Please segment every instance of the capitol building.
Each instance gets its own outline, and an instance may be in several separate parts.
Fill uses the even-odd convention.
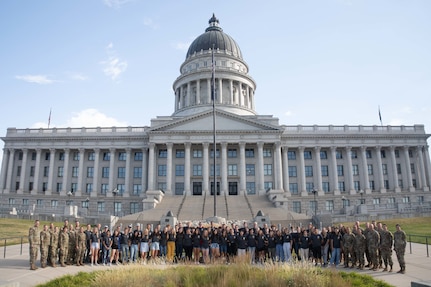
[[[0,178],[1,214],[22,214],[105,218],[110,216],[119,217],[145,213],[147,217],[172,211],[179,219],[200,220],[216,214],[227,219],[251,219],[259,209],[277,221],[304,216],[343,216],[348,219],[355,216],[412,216],[431,212],[431,165],[426,133],[423,125],[404,126],[286,125],[271,115],[259,115],[254,98],[264,95],[265,91],[256,92],[256,82],[249,73],[249,68],[236,41],[223,31],[217,18],[213,15],[205,32],[193,41],[180,68],[180,75],[173,81],[173,92],[170,99],[174,102],[174,109],[170,116],[157,116],[148,126],[27,129],[8,128],[5,136]]]

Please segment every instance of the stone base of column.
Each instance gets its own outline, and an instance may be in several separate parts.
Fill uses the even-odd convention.
[[[341,194],[340,190],[334,190],[334,195],[341,195]]]
[[[350,195],[356,195],[357,191],[354,189],[350,189],[349,192]]]
[[[82,191],[76,191],[75,194],[75,196],[82,196]]]
[[[46,190],[45,193],[45,195],[50,196],[52,195],[52,191],[50,190]]]
[[[380,193],[384,194],[385,192],[386,194],[386,190],[387,189],[384,188],[380,189]]]
[[[123,193],[122,197],[127,198],[131,197],[129,196],[131,195],[127,192]]]
[[[3,194],[9,194],[10,192],[10,190],[8,189],[4,189],[3,192]]]
[[[396,187],[395,190],[396,193],[401,193],[401,188],[400,187]]]
[[[320,197],[325,195],[323,194],[325,194],[323,190],[318,190],[318,191],[317,195]]]
[[[430,191],[430,188],[426,186],[424,188],[423,186],[423,191],[428,192],[426,191]]]
[[[301,191],[301,197],[305,197],[309,196],[308,192],[306,190],[302,190],[304,191]]]
[[[17,194],[23,194],[23,190],[22,189],[18,189],[17,192]]]
[[[367,188],[366,190],[365,188],[365,194],[371,194],[372,193],[371,189]]]
[[[408,190],[410,191],[408,192],[414,192],[416,190],[415,187],[411,186],[411,188],[410,186]]]
[[[90,193],[90,197],[94,198],[97,197],[98,193],[97,190],[94,190]]]
[[[59,195],[60,193],[60,196],[66,196],[67,192],[68,191],[63,190],[65,191],[60,191]]]
[[[291,197],[291,192],[288,190],[284,192],[284,196],[287,197]]]

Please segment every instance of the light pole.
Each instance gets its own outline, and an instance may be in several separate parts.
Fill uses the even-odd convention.
[[[89,202],[90,200],[88,196],[85,201],[86,202],[87,216],[89,216]]]
[[[68,191],[67,194],[68,198],[67,205],[71,206],[69,205],[71,205],[71,201],[70,198],[73,194],[73,192],[72,191]]]
[[[317,216],[317,202],[316,198],[317,190],[313,189],[312,192],[314,196],[314,215]]]
[[[114,198],[114,216],[116,216],[116,196],[118,195],[119,191],[117,188],[112,191]]]
[[[360,203],[361,205],[364,204],[363,196],[364,192],[365,191],[361,190],[359,192],[361,196],[361,200]]]

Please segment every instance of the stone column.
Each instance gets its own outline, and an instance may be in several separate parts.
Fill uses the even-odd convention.
[[[40,164],[41,158],[41,154],[42,150],[39,148],[37,149],[36,150],[36,158],[35,167],[34,186],[33,191],[32,189],[31,194],[37,194],[40,188],[40,172],[41,168]],[[51,158],[52,154],[51,156],[50,154],[50,160]]]
[[[257,177],[256,175],[257,183],[257,194],[259,194],[262,192],[264,192],[264,169],[263,150],[263,142],[257,142]],[[277,169],[278,168],[274,168],[274,173]]]
[[[363,182],[362,187],[363,185],[366,194],[370,193],[369,183],[368,166],[366,155],[366,146],[362,146],[360,149],[361,153],[361,161],[363,178]]]
[[[210,103],[212,103],[211,94],[211,80],[209,77],[207,80],[207,101],[208,105]]]
[[[422,149],[423,151],[423,146],[418,146],[417,148],[417,152],[419,159],[419,172],[418,170],[420,177],[420,188],[424,191],[429,191],[429,188],[427,184],[425,168],[423,154]]]
[[[131,188],[132,190],[133,186],[131,182],[131,175],[132,173],[131,168],[132,170],[131,163],[131,148],[126,148],[126,155],[125,174],[125,189],[123,195],[123,197],[129,197],[131,193]]]
[[[9,149],[3,148],[3,153],[2,164],[0,172],[1,172],[0,179],[0,190],[3,194],[4,189],[5,190],[7,170],[7,164],[9,159],[9,155],[8,150]]]
[[[95,156],[94,159],[93,178],[93,189],[91,193],[90,192],[90,197],[97,197],[99,192],[100,190],[101,192],[101,188],[99,185],[100,167],[100,150],[99,148],[95,148],[94,151]]]
[[[218,103],[222,104],[223,102],[223,79],[221,78],[219,78],[218,81],[219,86],[218,91]]]
[[[148,148],[146,147],[142,149],[143,156],[142,159],[142,172],[141,185],[142,191],[146,191],[147,189],[147,185],[148,179],[147,174],[148,176],[148,168],[147,170],[148,162]],[[141,192],[140,195],[142,197],[144,196],[144,192]]]
[[[190,182],[191,174],[191,144],[192,143],[188,142],[186,143],[185,144],[185,164],[184,183],[184,195],[191,195],[191,180]]]
[[[84,180],[84,176],[85,172],[84,171],[85,153],[85,149],[81,148],[80,150],[79,148],[79,158],[78,177],[78,183],[77,190],[75,195],[77,196],[81,196],[84,189],[83,184]]]
[[[274,170],[276,182],[275,181],[275,186],[276,190],[281,190],[283,186],[282,169],[281,150],[281,142],[276,142],[275,145],[275,150],[274,155],[275,165]]]
[[[9,150],[9,158],[7,171],[6,184],[6,189],[5,193],[9,193],[12,189],[12,185],[13,169],[14,163],[15,149],[11,148]]]
[[[233,85],[233,80],[230,79],[229,82],[230,98],[229,104],[233,105],[235,104],[234,100]]]
[[[289,185],[289,180],[288,165],[289,167],[288,158],[288,148],[287,146],[282,148],[283,172],[283,188],[287,196],[291,196]]]
[[[240,82],[238,82],[239,92],[238,91],[239,100],[239,104],[241,107],[244,106],[244,100],[242,87],[242,83]]]
[[[200,97],[201,96],[200,93],[200,80],[197,80],[196,83],[196,104],[199,105],[201,100]]]
[[[299,165],[298,168],[299,168],[298,173],[298,181],[300,184],[299,189],[301,193],[301,196],[308,196],[308,193],[306,189],[306,184],[305,169],[305,165],[304,152],[305,148],[303,147],[299,147],[298,150]]]
[[[322,189],[322,181],[321,162],[320,154],[321,148],[319,147],[315,147],[314,150],[315,161],[316,179],[317,183],[316,190],[318,191],[318,195],[322,197],[324,193]]]
[[[401,192],[401,190],[399,186],[399,181],[398,176],[396,159],[395,154],[395,148],[394,146],[390,146],[390,153],[392,169],[393,178],[393,182],[391,185],[394,189],[396,193]]]
[[[407,186],[409,190],[410,191],[414,191],[415,189],[413,186],[412,177],[411,164],[409,154],[409,148],[408,146],[404,146],[403,150],[404,152],[405,161],[406,169],[405,167],[406,172],[407,182]]]
[[[352,164],[351,151],[351,147],[346,147],[346,151],[347,167],[345,171],[347,173],[348,187],[347,187],[349,191],[350,194],[355,194],[356,192],[354,189],[353,175]]]
[[[187,88],[186,99],[185,104],[186,106],[190,106],[191,104],[191,84],[189,81],[187,84]]]
[[[334,193],[334,195],[340,195],[340,191],[338,188],[338,177],[337,162],[336,155],[337,147],[332,146],[330,147],[331,155],[331,166],[332,182]]]
[[[382,165],[381,152],[381,147],[377,146],[376,148],[377,158],[376,157],[377,163],[377,170],[376,168],[377,173],[377,177],[378,181],[377,183],[381,193],[386,193],[386,190],[384,185],[384,181]]]
[[[179,109],[182,109],[183,108],[185,104],[184,103],[184,88],[182,84],[180,87],[179,105]]]
[[[209,144],[208,142],[204,142],[203,145],[203,194],[210,194],[209,191]]]
[[[110,148],[112,149],[109,149],[110,154],[109,173],[109,178],[108,185],[109,191],[108,189],[107,196],[109,197],[113,196],[112,191],[117,188],[114,183],[116,181],[113,181],[117,178],[117,174],[115,168],[116,149],[114,148]]]
[[[148,165],[148,190],[155,190],[155,186],[154,182],[155,178],[155,171],[157,167],[156,168],[155,161],[155,145],[154,143],[150,143],[149,146]]]
[[[54,190],[55,186],[54,188],[55,164],[55,158],[56,150],[53,148],[51,148],[50,151],[50,157],[49,170],[48,183],[47,190],[45,193],[45,195],[51,195]]]
[[[240,179],[240,190],[238,195],[240,195],[242,193],[247,193],[246,190],[246,175],[245,156],[245,142],[241,142],[239,143],[240,159],[239,169]]]
[[[221,173],[221,195],[224,191],[225,194],[228,194],[228,186],[227,173],[228,175],[227,168],[227,144],[226,142],[222,142],[221,145],[221,167],[220,165]]]
[[[27,189],[25,185],[26,181],[27,162],[28,154],[28,149],[22,149],[23,156],[21,168],[20,182],[18,191],[16,192],[19,194],[23,194],[26,189]]]
[[[64,148],[64,161],[63,174],[62,189],[61,194],[62,196],[66,196],[67,193],[70,188],[68,185],[69,183],[69,179],[68,181],[69,175],[69,169],[70,153],[70,149],[66,148],[65,150]]]
[[[255,110],[255,102],[254,95],[254,91],[255,90],[251,89],[251,99],[252,107],[251,105],[252,110]]]
[[[429,188],[431,184],[431,164],[429,152],[428,149],[430,148],[427,146],[424,147],[425,158],[426,176],[428,184]]]
[[[167,191],[171,195],[173,190],[172,185],[173,177],[172,172],[173,166],[172,161],[172,157],[173,143],[168,143],[166,144],[167,146],[167,173],[166,177]]]

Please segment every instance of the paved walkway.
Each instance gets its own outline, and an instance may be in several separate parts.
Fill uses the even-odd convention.
[[[29,270],[28,244],[23,246],[23,254],[20,256],[20,245],[7,247],[6,258],[0,259],[0,286],[28,287],[43,283],[67,274],[75,274],[81,271],[88,272],[110,268],[114,269],[120,266],[105,267],[101,265],[92,267],[88,265],[80,267],[76,266],[60,267],[55,268],[49,267],[43,269],[41,268],[35,271]],[[360,273],[370,275],[377,279],[383,280],[396,287],[406,287],[411,286],[411,281],[420,282],[426,282],[431,284],[431,257],[427,257],[426,249],[425,245],[419,244],[412,244],[412,255],[407,245],[406,264],[406,274],[397,274],[399,266],[394,253],[393,255],[394,265],[394,272],[370,271],[371,270],[357,271]],[[348,271],[353,269],[336,268],[342,271]],[[3,246],[1,249],[3,251]],[[1,255],[3,257],[3,252]]]

